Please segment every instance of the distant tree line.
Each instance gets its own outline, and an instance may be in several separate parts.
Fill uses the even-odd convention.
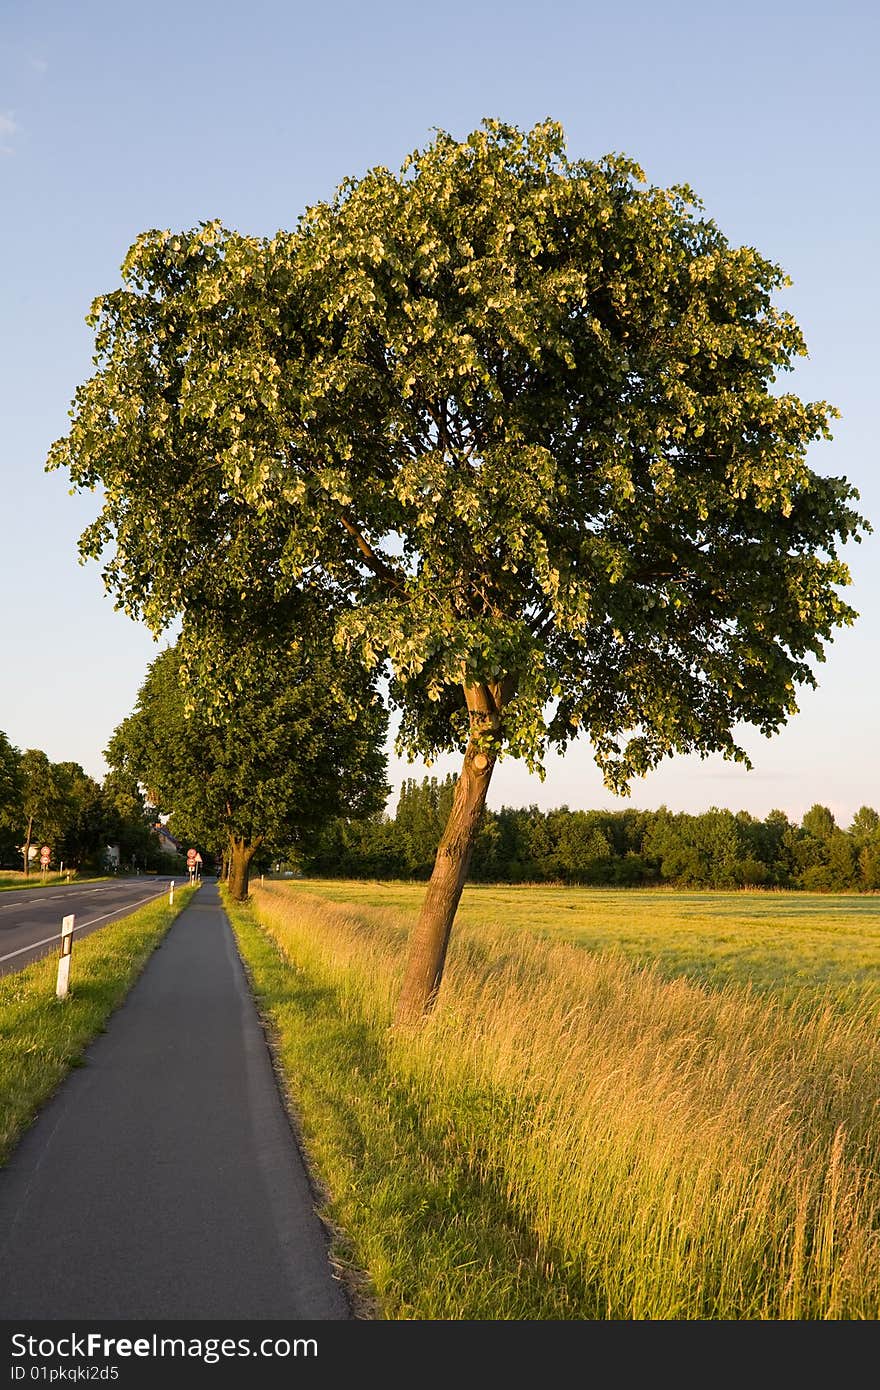
[[[48,844],[52,852],[51,867],[56,870],[62,863],[72,869],[104,866],[108,845],[118,846],[121,867],[154,868],[164,863],[154,828],[155,812],[147,804],[135,780],[118,771],[111,771],[100,784],[74,761],[51,762],[46,753],[38,749],[18,750],[0,731],[0,868],[39,871],[39,858],[31,859],[28,849]]]
[[[485,882],[560,882],[568,884],[728,889],[758,887],[832,891],[880,891],[880,813],[864,805],[846,828],[838,825],[830,809],[816,803],[798,824],[778,809],[763,818],[713,807],[700,814],[676,813],[662,806],[657,810],[590,811],[504,807],[484,814],[474,849],[470,878]],[[108,845],[118,845],[121,867],[155,868],[166,863],[155,833],[156,810],[133,775],[115,766],[99,784],[75,761],[53,762],[39,749],[18,750],[0,731],[0,868],[35,869],[27,848],[50,844],[53,866],[102,868]],[[361,819],[333,818],[298,862],[306,872],[325,876],[424,880],[429,877],[454,796],[455,777],[404,781],[394,816],[383,811]]]
[[[760,820],[746,812],[712,808],[701,814],[674,813],[663,806],[657,810],[589,811],[507,807],[484,813],[471,864],[471,879],[490,882],[561,882],[569,884],[725,889],[771,887],[820,891],[874,891],[880,889],[880,814],[870,807],[861,807],[848,828],[838,826],[830,809],[817,803],[798,824],[778,809]],[[306,862],[308,872],[327,876],[428,879],[453,797],[455,778],[406,780],[394,815],[382,814],[363,821],[335,820],[324,834],[317,852]]]

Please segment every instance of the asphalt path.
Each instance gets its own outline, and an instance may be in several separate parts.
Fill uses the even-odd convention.
[[[315,1212],[309,1182],[281,1102],[264,1035],[216,886],[209,882],[181,914],[123,1004],[25,1136],[0,1174],[0,1319],[346,1319],[349,1305],[331,1271],[326,1236]]]
[[[153,898],[168,891],[170,880],[153,875],[88,883],[52,886],[0,892],[0,975],[19,970],[42,956],[57,950],[63,916],[73,913],[76,917],[74,941],[134,910]]]

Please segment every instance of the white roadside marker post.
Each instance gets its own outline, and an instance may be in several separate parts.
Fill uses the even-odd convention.
[[[169,896],[169,905],[173,905],[174,898],[174,894],[175,880],[172,879],[170,883]]]
[[[61,940],[61,954],[59,959],[56,990],[56,994],[59,999],[65,999],[68,995],[70,967],[72,948],[72,939],[75,921],[75,913],[63,917]]]

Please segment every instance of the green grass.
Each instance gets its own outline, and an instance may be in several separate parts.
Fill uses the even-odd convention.
[[[761,954],[761,920],[783,896],[710,895],[672,895],[553,889],[471,889],[455,934],[438,1009],[419,1031],[389,1029],[419,886],[338,883],[257,885],[249,909],[232,909],[233,924],[275,1043],[314,1170],[327,1194],[326,1214],[339,1231],[338,1252],[364,1282],[381,1317],[400,1319],[876,1319],[880,1314],[880,1058],[876,1040],[880,1012],[870,970],[847,969],[843,942],[832,951],[835,984],[817,996],[818,972],[793,1008],[784,969],[800,930],[827,944],[834,900],[786,898],[783,917],[764,919],[774,950]],[[742,984],[726,982],[701,959],[726,960],[729,932],[750,945]],[[873,932],[869,902],[846,898],[857,954],[868,950],[854,919]],[[630,931],[630,959],[616,948],[619,928]],[[574,924],[560,920],[566,903],[577,907]],[[679,932],[674,954],[666,954],[668,932]],[[759,964],[763,992],[751,988]]]
[[[38,871],[28,876],[18,872],[0,873],[0,892],[51,886],[64,885],[68,882],[67,871],[63,873],[50,873],[43,877]],[[70,879],[71,886],[88,882],[95,882],[104,881],[110,876],[106,875],[98,875],[79,877],[73,872]]]
[[[164,895],[120,920],[112,922],[74,944],[68,999],[60,1002],[55,996],[58,956],[54,953],[12,974],[0,977],[0,1163],[4,1162],[41,1105],[51,1096],[70,1069],[81,1061],[85,1049],[125,997],[149,957],[196,889],[185,888],[177,890],[173,907]]]
[[[571,1318],[573,1297],[555,1281],[548,1281],[534,1235],[511,1209],[490,1174],[473,1172],[469,1154],[458,1147],[451,1124],[436,1124],[417,1086],[395,1074],[387,1054],[384,1030],[352,1010],[347,991],[292,967],[273,939],[260,928],[251,911],[232,902],[224,892],[224,900],[264,1018],[268,1021],[291,1094],[291,1104],[314,1175],[327,1194],[321,1215],[336,1232],[333,1255],[345,1271],[360,1314],[391,1318]]]
[[[679,892],[671,890],[617,890],[568,887],[472,885],[465,889],[458,917],[459,926],[491,930],[501,924],[594,951],[618,952],[640,965],[654,965],[666,979],[681,975],[712,987],[739,984],[787,998],[806,993],[834,994],[845,1001],[852,988],[880,991],[880,895],[834,895],[780,892]],[[301,889],[330,903],[358,910],[391,909],[408,925],[414,921],[424,894],[424,884],[315,880],[301,880]]]

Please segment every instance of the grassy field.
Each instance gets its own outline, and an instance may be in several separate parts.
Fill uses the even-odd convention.
[[[679,892],[665,889],[625,890],[538,886],[470,885],[465,891],[457,921],[463,926],[492,929],[502,924],[591,950],[619,952],[638,964],[653,964],[666,979],[681,975],[709,985],[744,984],[785,997],[813,989],[848,996],[849,986],[880,988],[880,895],[833,895],[796,892]],[[408,926],[414,921],[424,894],[424,884],[312,880],[304,885],[308,892],[338,906],[371,910],[391,910]]]
[[[16,973],[0,977],[0,1163],[4,1162],[42,1103],[54,1092],[71,1067],[78,1065],[89,1042],[103,1027],[109,1015],[120,1004],[155,948],[196,889],[180,888],[171,907],[164,895],[120,920],[111,923],[74,944],[68,1000],[59,1002],[55,996],[57,957],[54,953]]]
[[[880,1068],[877,979],[878,900],[775,894],[704,895],[521,888],[469,888],[452,946],[439,1008],[418,1033],[388,1029],[420,886],[313,882],[257,886],[250,909],[233,911],[237,934],[286,1074],[308,1152],[328,1195],[327,1215],[340,1231],[338,1254],[365,1277],[381,1317],[426,1319],[876,1319],[880,1313]]]

